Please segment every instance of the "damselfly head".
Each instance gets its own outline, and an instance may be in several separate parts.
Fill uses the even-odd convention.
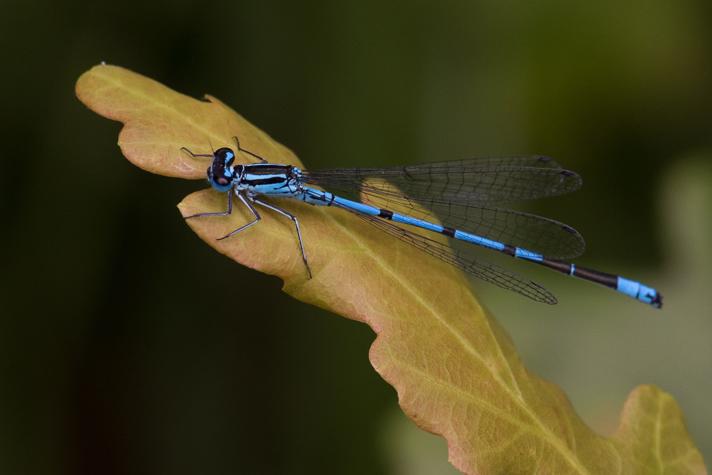
[[[235,171],[233,165],[235,154],[230,148],[223,147],[217,150],[213,154],[213,160],[210,166],[207,170],[207,177],[212,187],[222,192],[226,192],[232,187],[235,176]]]

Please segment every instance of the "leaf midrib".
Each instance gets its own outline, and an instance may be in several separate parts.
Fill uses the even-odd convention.
[[[542,424],[537,415],[530,410],[529,406],[522,404],[523,399],[514,395],[509,388],[496,373],[489,371],[489,367],[481,356],[458,331],[441,318],[437,312],[421,298],[418,292],[416,292],[401,279],[397,278],[393,281],[400,283],[403,288],[416,298],[419,303],[435,317],[438,322],[458,340],[465,350],[481,363],[503,389],[503,390],[530,419],[535,422],[536,426],[528,426],[531,433],[537,434],[536,427],[546,436],[538,436],[547,442],[557,450],[572,467],[582,474],[589,474],[588,470],[578,462],[578,458],[552,433],[546,425]],[[394,269],[384,264],[383,259],[378,259],[369,246],[363,245],[363,241],[357,238],[351,229],[345,226],[328,213],[324,213],[333,222],[337,224],[348,237],[366,252],[377,265],[392,275],[398,276]],[[435,378],[425,377],[432,382],[435,382],[457,394],[466,394],[467,398],[476,401],[472,395],[454,386],[438,382]],[[508,361],[504,357],[504,361],[512,376],[512,380],[516,383],[516,379],[512,372]],[[407,365],[421,374],[430,376],[415,366]],[[497,341],[488,322],[488,326],[493,342]],[[496,345],[498,349],[501,355],[501,345]],[[526,428],[525,424],[519,423],[521,427]],[[400,360],[393,358],[394,362]],[[473,298],[471,292],[469,297]]]
[[[122,81],[106,75],[97,72],[97,76],[101,78],[115,87],[119,87],[127,91],[137,97],[139,97],[163,109],[171,112],[177,117],[193,127],[201,131],[210,137],[217,140],[222,138],[200,124],[193,121],[190,117],[182,113],[175,108],[170,106],[170,103],[164,103],[156,100],[156,98],[152,96],[144,94],[138,90],[129,87]],[[174,91],[175,94],[181,95],[180,93]]]

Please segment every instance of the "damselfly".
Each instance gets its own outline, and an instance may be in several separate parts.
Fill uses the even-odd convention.
[[[241,147],[238,139],[234,138],[238,150],[257,159],[259,163],[237,164],[234,150],[224,147],[207,154],[195,154],[186,148],[181,148],[193,157],[206,157],[212,160],[207,172],[208,181],[214,189],[228,194],[226,211],[199,213],[186,218],[230,215],[235,197],[252,213],[254,219],[218,239],[231,237],[258,223],[261,218],[255,205],[269,209],[290,219],[294,224],[303,261],[310,279],[312,275],[305,250],[298,218],[287,211],[264,200],[265,197],[298,199],[312,205],[336,207],[351,212],[389,234],[476,277],[539,302],[555,304],[557,299],[543,287],[476,256],[466,249],[457,249],[429,236],[428,232],[439,233],[453,240],[475,245],[547,267],[568,275],[601,284],[657,308],[662,307],[662,295],[653,288],[623,277],[577,266],[562,260],[579,256],[585,248],[582,236],[571,227],[554,220],[499,206],[506,203],[569,193],[581,187],[580,175],[563,168],[549,158],[540,156],[505,158],[471,159],[387,168],[334,169],[309,171],[289,165],[270,163],[260,156]]]

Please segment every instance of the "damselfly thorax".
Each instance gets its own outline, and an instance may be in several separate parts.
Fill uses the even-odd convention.
[[[266,163],[260,163],[256,164],[242,165],[238,166],[242,168],[240,178],[234,182],[234,189],[238,191],[244,190],[250,193],[257,195],[261,194],[266,195],[281,196],[279,195],[292,196],[301,191],[301,171],[296,167],[288,165],[282,165]]]

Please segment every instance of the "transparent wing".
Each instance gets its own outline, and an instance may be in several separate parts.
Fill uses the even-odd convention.
[[[554,305],[557,301],[556,297],[539,284],[531,281],[527,281],[520,277],[495,265],[473,257],[466,251],[457,251],[444,244],[424,236],[400,227],[391,222],[375,217],[365,215],[351,211],[352,213],[383,231],[449,264],[454,266],[475,277],[503,288],[520,294],[535,301]]]
[[[435,216],[443,225],[500,242],[537,252],[550,258],[561,259],[570,259],[582,254],[585,249],[584,239],[574,228],[555,220],[519,211],[501,208],[451,203],[430,202],[430,203],[408,202],[371,195],[364,191],[364,201],[379,208],[402,210],[415,217],[427,220]],[[423,212],[423,207],[429,211]]]
[[[369,186],[369,192],[387,197],[405,195],[413,199],[488,205],[534,199],[568,193],[578,189],[581,184],[580,176],[559,166],[555,161],[547,157],[519,157],[472,159],[384,168],[336,169],[303,172],[305,182],[341,189],[352,189],[358,183],[381,178]]]
[[[540,253],[548,257],[560,259],[575,257],[583,253],[586,246],[582,236],[573,228],[555,220],[523,212],[493,206],[498,202],[540,198],[570,192],[581,186],[580,176],[563,169],[552,160],[541,157],[510,158],[465,160],[432,164],[380,169],[345,169],[304,172],[304,181],[322,186],[329,191],[367,202],[373,206],[407,213],[422,219],[435,218],[446,226]]]

